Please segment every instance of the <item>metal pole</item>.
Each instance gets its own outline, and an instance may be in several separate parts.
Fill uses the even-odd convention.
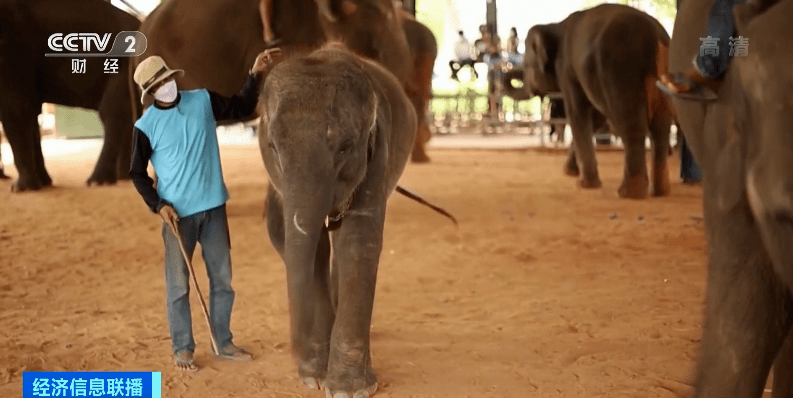
[[[490,33],[492,37],[497,37],[497,11],[496,0],[487,0],[486,7],[486,23],[490,29]]]

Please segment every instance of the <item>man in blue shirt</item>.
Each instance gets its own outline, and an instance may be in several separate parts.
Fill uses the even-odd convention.
[[[256,108],[262,72],[274,65],[273,55],[280,55],[279,49],[271,49],[260,54],[249,72],[249,78],[241,92],[229,98],[204,89],[178,91],[174,79],[177,74],[184,76],[184,70],[170,70],[159,56],[150,56],[136,68],[134,79],[143,91],[141,103],[149,96],[154,96],[154,102],[134,125],[134,147],[130,175],[136,188],[152,212],[159,213],[163,220],[162,235],[165,247],[165,270],[167,297],[167,311],[174,361],[178,369],[193,371],[198,369],[193,360],[194,345],[189,300],[189,273],[177,240],[173,232],[178,224],[187,253],[192,256],[196,243],[200,242],[210,281],[210,320],[220,352],[214,353],[216,357],[234,360],[252,360],[252,354],[233,344],[229,324],[235,294],[231,286],[230,239],[225,205],[229,195],[223,179],[216,132],[216,121],[243,118],[252,114]],[[147,172],[150,160],[158,177],[157,188]]]

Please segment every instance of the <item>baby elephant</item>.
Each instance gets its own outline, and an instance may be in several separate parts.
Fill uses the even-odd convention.
[[[396,187],[411,152],[417,127],[417,117],[398,80],[383,67],[355,55],[338,43],[331,43],[305,56],[286,59],[272,70],[261,91],[260,151],[270,180],[265,207],[266,219],[270,240],[285,263],[290,314],[291,343],[300,378],[307,387],[324,390],[332,398],[364,398],[373,395],[378,386],[370,355],[370,329],[378,265],[382,247],[386,202]]]

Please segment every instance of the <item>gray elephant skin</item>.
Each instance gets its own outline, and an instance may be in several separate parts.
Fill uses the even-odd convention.
[[[762,396],[770,370],[773,366],[773,398],[793,397],[793,347],[790,330],[793,319],[793,178],[793,104],[790,99],[793,80],[793,38],[790,34],[790,20],[793,15],[793,0],[775,2],[748,1],[733,8],[738,36],[749,38],[748,56],[733,57],[718,94],[720,99],[710,104],[674,99],[680,125],[686,134],[686,141],[703,173],[703,206],[709,257],[705,315],[696,382],[696,397],[758,398]],[[669,54],[669,71],[684,72],[690,68],[704,38],[712,0],[684,0],[678,13]]]
[[[565,170],[568,175],[580,176],[579,185],[585,188],[600,188],[602,184],[598,172],[592,133],[608,123],[610,131],[622,139],[625,149],[625,163],[623,181],[617,192],[621,198],[643,199],[650,193],[656,197],[670,194],[669,172],[667,164],[670,142],[669,137],[674,111],[668,99],[654,86],[658,76],[666,72],[669,36],[657,20],[643,12],[628,6],[613,4],[604,4],[583,11],[575,12],[559,23],[532,26],[525,40],[526,52],[522,66],[504,76],[508,94],[518,99],[561,91],[564,97],[565,112],[572,131],[573,143]],[[652,143],[652,188],[647,174],[645,140],[649,136]],[[524,84],[519,90],[511,85],[512,78],[521,78]]]
[[[185,70],[185,76],[176,80],[181,89],[205,88],[229,96],[237,93],[244,85],[248,70],[265,46],[262,36],[263,27],[258,0],[170,0],[159,5],[146,19],[140,29],[148,38],[149,48],[144,56],[137,59],[136,63],[151,55],[160,55],[170,67]],[[270,26],[281,41],[277,44],[286,55],[313,51],[330,39],[342,40],[357,53],[381,63],[402,82],[418,107],[422,105],[421,90],[408,91],[416,84],[410,80],[414,74],[412,59],[424,57],[422,47],[411,48],[400,16],[391,0],[272,0],[272,16]],[[417,159],[422,160],[423,147],[417,149]],[[142,109],[135,109],[134,113],[138,118],[142,113]],[[417,109],[418,114],[425,114],[425,110]],[[248,119],[255,119],[259,114],[254,114]]]
[[[270,181],[265,207],[269,238],[285,263],[291,324],[291,342],[300,378],[307,387],[326,389],[332,396],[367,397],[377,390],[377,378],[371,364],[369,337],[378,265],[382,247],[386,205],[407,163],[415,137],[417,118],[400,82],[379,64],[360,58],[335,42],[306,56],[287,59],[274,68],[265,82],[260,100],[261,114],[259,142],[262,156]]]
[[[6,137],[11,147],[18,176],[11,186],[13,191],[38,190],[52,185],[52,180],[46,169],[42,152],[40,130],[37,117],[41,112],[43,102],[95,110],[99,112],[104,130],[104,143],[98,160],[87,184],[110,184],[127,177],[131,160],[132,136],[131,93],[127,76],[130,66],[129,57],[118,57],[118,74],[104,73],[104,58],[85,57],[85,74],[72,73],[70,57],[44,57],[45,53],[53,52],[47,45],[49,36],[55,33],[112,33],[114,38],[119,31],[134,31],[139,29],[140,21],[103,0],[51,0],[29,1],[0,0],[0,104],[0,117]]]

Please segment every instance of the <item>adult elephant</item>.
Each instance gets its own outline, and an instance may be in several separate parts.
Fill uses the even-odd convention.
[[[564,171],[570,175],[580,176],[580,185],[585,188],[601,188],[592,137],[594,132],[610,120],[613,133],[622,139],[625,149],[624,177],[618,193],[621,198],[646,198],[650,187],[645,158],[645,139],[649,135],[652,142],[653,165],[652,196],[669,195],[670,187],[667,159],[670,144],[669,137],[673,116],[671,105],[655,86],[656,77],[666,71],[669,36],[657,20],[643,12],[628,6],[613,4],[605,4],[582,11],[575,12],[559,23],[535,26],[530,29],[525,40],[526,53],[520,70],[505,75],[505,85],[511,94],[519,98],[561,91],[564,97],[565,111],[573,134],[573,146]],[[511,84],[511,78],[521,77],[525,86],[517,90]]]
[[[793,351],[790,331],[793,320],[793,248],[793,173],[793,106],[790,89],[793,79],[790,66],[793,61],[793,39],[790,35],[790,19],[793,15],[793,0],[766,2],[750,0],[734,8],[737,35],[750,38],[751,46],[747,56],[734,58],[719,91],[719,100],[707,104],[673,98],[680,125],[686,134],[686,141],[702,171],[704,217],[710,256],[709,260],[705,318],[696,385],[696,397],[761,398],[770,369],[774,367],[773,397],[792,397]],[[700,38],[704,36],[712,0],[686,0],[681,5],[675,25],[670,49],[669,68],[670,72],[683,72],[691,68],[691,60],[700,50]]]
[[[432,97],[432,80],[433,70],[438,51],[436,38],[429,28],[416,20],[413,16],[401,7],[401,1],[398,5],[399,13],[411,53],[412,73],[405,86],[405,90],[412,103],[418,117],[418,125],[416,137],[411,157],[412,163],[425,163],[431,161],[426,153],[425,146],[432,136],[429,127],[430,120],[429,104]]]
[[[103,58],[85,57],[85,73],[72,73],[71,57],[44,57],[45,53],[53,52],[47,46],[49,36],[55,33],[64,34],[90,32],[115,34],[121,31],[137,31],[141,21],[102,0],[51,0],[29,1],[0,0],[0,79],[3,83],[0,87],[0,120],[13,153],[18,176],[11,186],[14,191],[36,190],[52,185],[52,180],[45,167],[41,146],[41,137],[37,118],[44,102],[98,110],[104,129],[104,142],[98,161],[87,183],[101,184],[114,183],[120,178],[126,178],[130,167],[133,119],[130,110],[131,95],[126,76],[130,67],[130,58],[118,57],[118,73],[104,73]]]
[[[245,82],[247,71],[257,55],[266,48],[263,36],[263,17],[260,13],[260,0],[242,0],[231,2],[224,0],[170,0],[160,4],[146,19],[140,29],[148,38],[149,49],[136,63],[151,55],[160,55],[169,66],[185,70],[185,76],[176,80],[181,89],[205,88],[229,96],[239,91]],[[328,40],[337,39],[344,41],[353,50],[382,64],[402,82],[407,81],[410,73],[410,51],[392,0],[271,0],[267,9],[271,10],[270,25],[286,58],[298,53],[307,53],[319,47]],[[134,112],[138,117],[142,112],[139,106]],[[249,119],[258,118],[259,114],[254,114]]]

